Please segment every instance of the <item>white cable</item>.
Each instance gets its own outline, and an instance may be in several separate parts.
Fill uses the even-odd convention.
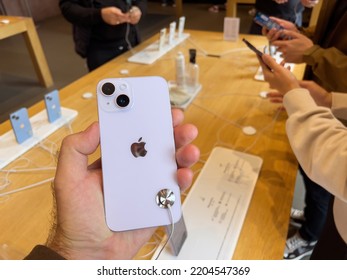
[[[257,142],[264,131],[273,125],[277,120],[281,111],[282,110],[278,110],[272,121],[267,125],[264,127],[259,131],[257,136],[254,142],[242,151],[242,152],[246,152],[252,148]]]
[[[198,96],[194,99],[205,99],[219,97],[232,96],[249,97],[259,98],[260,97],[253,94],[241,93],[237,92],[239,93],[227,93],[215,94],[200,96]]]
[[[132,52],[133,54],[133,49],[131,43],[129,39],[130,29],[130,23],[127,22],[126,25],[126,29],[125,40],[128,46],[128,50]]]
[[[0,169],[0,172],[17,173],[33,172],[40,171],[52,171],[56,170],[56,167],[43,167],[41,168],[36,168],[20,169]]]
[[[5,170],[6,174],[3,178],[0,178],[0,179],[4,181],[5,182],[1,185],[0,186],[0,190],[2,190],[9,186],[11,183],[10,179],[9,181],[9,176],[11,172],[7,171],[6,172]],[[23,167],[23,168],[28,166],[30,162],[30,160],[26,158],[22,158],[18,160],[20,161],[24,161],[22,160],[26,161],[26,164],[18,165],[20,166],[15,166],[14,169],[19,167],[19,168]]]
[[[15,193],[26,190],[39,186],[48,182],[52,182],[54,179],[54,177],[51,178],[47,179],[46,179],[42,181],[32,184],[28,186],[17,189],[3,193],[0,194],[0,198],[1,197]]]
[[[228,122],[228,123],[233,125],[239,128],[241,128],[243,127],[238,124],[229,120],[226,118],[222,116],[217,114],[210,110],[199,105],[195,103],[193,103],[191,104],[213,115],[221,119],[226,122]]]
[[[174,228],[173,215],[171,209],[171,207],[168,203],[167,208],[168,212],[169,212],[171,224],[171,231],[169,236],[162,247],[155,259],[155,260],[159,260],[158,259],[166,246],[172,237],[174,232],[175,226]]]

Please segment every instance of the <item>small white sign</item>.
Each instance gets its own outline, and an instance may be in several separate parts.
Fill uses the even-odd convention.
[[[226,17],[224,19],[224,40],[231,41],[236,41],[238,40],[239,32],[240,18]]]

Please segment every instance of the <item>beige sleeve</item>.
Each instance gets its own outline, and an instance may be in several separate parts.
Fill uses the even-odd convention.
[[[307,90],[305,89],[296,89],[287,93],[284,98],[284,104],[289,116],[286,124],[287,134],[292,148],[299,162],[309,177],[314,181],[342,200],[347,201],[347,128],[338,120],[334,116],[329,108],[321,107],[317,106]]]

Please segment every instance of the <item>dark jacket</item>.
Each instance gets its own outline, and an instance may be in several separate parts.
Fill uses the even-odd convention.
[[[63,15],[73,26],[73,37],[75,44],[75,51],[83,57],[86,57],[88,47],[91,41],[95,41],[99,44],[111,44],[120,41],[124,41],[127,27],[126,24],[122,24],[114,26],[110,26],[103,21],[101,15],[101,9],[105,7],[115,6],[125,12],[130,9],[131,6],[137,6],[141,11],[143,16],[146,12],[147,6],[147,0],[59,0],[59,6]],[[132,41],[139,43],[140,41],[139,33],[136,26],[132,25],[130,27],[130,34],[136,38]]]
[[[304,62],[309,66],[305,74],[305,79],[314,80],[324,88],[329,91],[347,92],[347,15],[347,0],[327,0],[323,1],[316,28],[312,38],[315,45],[304,53]]]
[[[294,0],[289,0],[288,2],[280,4],[274,1],[264,0],[257,0],[255,4],[255,6],[256,10],[261,12],[269,16],[273,16],[276,17],[293,22],[294,24],[297,20],[297,15],[303,12],[304,8],[301,3],[300,0],[292,1]]]
[[[51,249],[43,245],[36,245],[32,250],[24,259],[25,260],[65,260],[65,258],[61,256],[57,253]]]

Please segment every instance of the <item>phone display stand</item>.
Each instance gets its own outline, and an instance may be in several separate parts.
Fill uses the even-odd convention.
[[[221,147],[216,147],[213,150],[185,200],[182,209],[187,229],[187,238],[178,256],[174,256],[167,247],[163,250],[158,259],[201,260],[227,260],[232,258],[243,224],[258,177],[263,161],[260,157],[245,153]],[[160,253],[162,243],[154,254],[153,259]]]
[[[172,81],[169,82],[170,102],[172,107],[179,108],[185,110],[191,103],[195,98],[202,88],[202,85],[200,84],[194,89],[189,91],[187,90],[182,90],[177,88],[176,82]]]
[[[159,46],[159,40],[156,41],[142,50],[130,57],[128,60],[130,62],[142,64],[148,64],[148,65],[153,63],[185,40],[191,35],[187,33],[182,33],[181,37],[176,36],[171,44],[168,44],[168,39],[166,40],[164,45],[160,49]]]
[[[260,66],[257,70],[256,75],[255,73],[254,79],[260,81],[265,81],[264,79],[263,72],[261,67]],[[284,59],[281,56],[281,52],[277,52],[272,56],[276,61],[278,63],[282,63],[280,62]],[[291,63],[287,63],[283,66],[286,67],[288,67],[289,66],[291,71],[293,71],[295,64]]]
[[[51,123],[48,121],[46,109],[42,111],[30,118],[30,122],[32,127],[33,132],[33,136],[25,141],[21,144],[18,143],[12,130],[6,133],[0,137],[0,168],[3,168],[17,158],[54,132],[66,124],[72,121],[78,114],[78,112],[74,110],[61,107],[62,117]]]

